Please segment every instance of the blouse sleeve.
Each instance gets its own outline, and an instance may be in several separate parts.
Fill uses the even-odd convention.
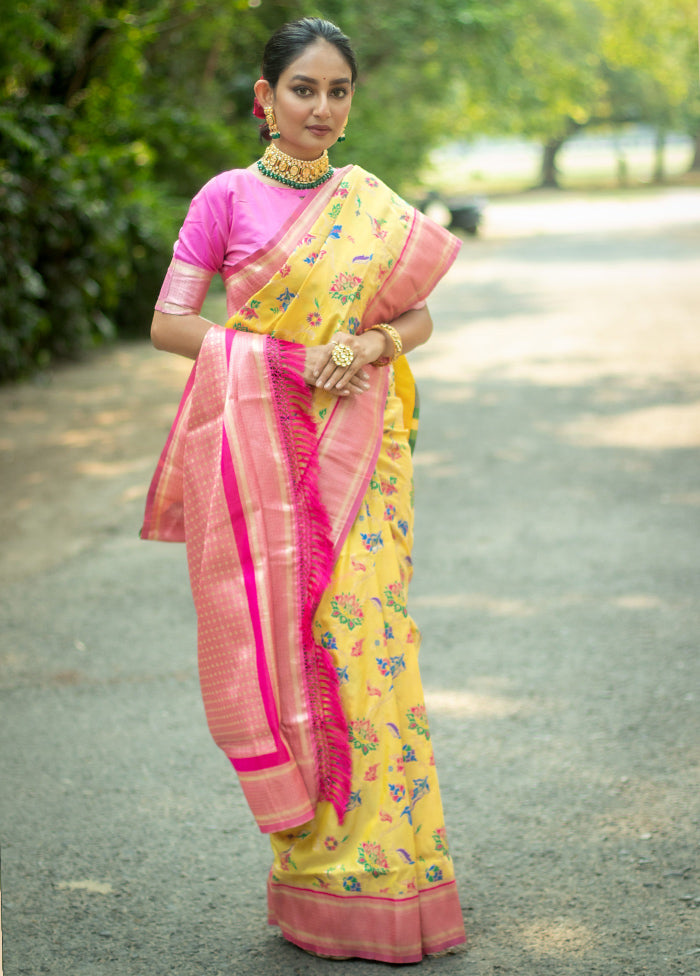
[[[175,244],[173,257],[156,304],[156,310],[170,314],[199,314],[212,278],[222,267],[230,234],[231,210],[229,195],[226,191],[226,174],[221,174],[208,182],[193,199]]]

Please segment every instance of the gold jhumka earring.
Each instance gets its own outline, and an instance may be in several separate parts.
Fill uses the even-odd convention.
[[[264,113],[271,139],[279,139],[280,135],[275,116],[273,106],[264,106]]]

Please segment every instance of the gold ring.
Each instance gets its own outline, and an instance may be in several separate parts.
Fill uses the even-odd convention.
[[[332,354],[332,359],[335,365],[342,368],[345,368],[351,365],[355,357],[355,353],[350,347],[345,344],[340,342],[336,342]]]

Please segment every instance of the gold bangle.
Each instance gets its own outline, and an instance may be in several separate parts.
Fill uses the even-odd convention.
[[[374,329],[381,330],[387,334],[391,339],[394,345],[394,354],[391,356],[383,356],[373,362],[372,365],[377,366],[386,365],[392,362],[402,354],[403,347],[401,338],[398,332],[392,325],[386,324],[379,324],[370,328]]]

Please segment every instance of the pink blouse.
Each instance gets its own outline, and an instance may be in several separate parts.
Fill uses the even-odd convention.
[[[193,199],[175,245],[173,256],[156,305],[157,310],[171,314],[199,314],[212,278],[218,272],[225,282],[246,259],[272,238],[303,200],[318,192],[319,188],[304,190],[264,183],[249,169],[236,169],[219,174],[207,183]]]
[[[247,259],[273,237],[304,200],[317,193],[320,188],[301,190],[262,182],[250,169],[235,169],[217,175],[206,184],[193,199],[174,247],[174,253],[155,307],[158,311],[175,315],[199,314],[213,276],[218,273],[225,283]],[[227,292],[227,312],[230,317],[238,310],[229,304]],[[424,307],[425,302],[420,302],[414,308]]]

